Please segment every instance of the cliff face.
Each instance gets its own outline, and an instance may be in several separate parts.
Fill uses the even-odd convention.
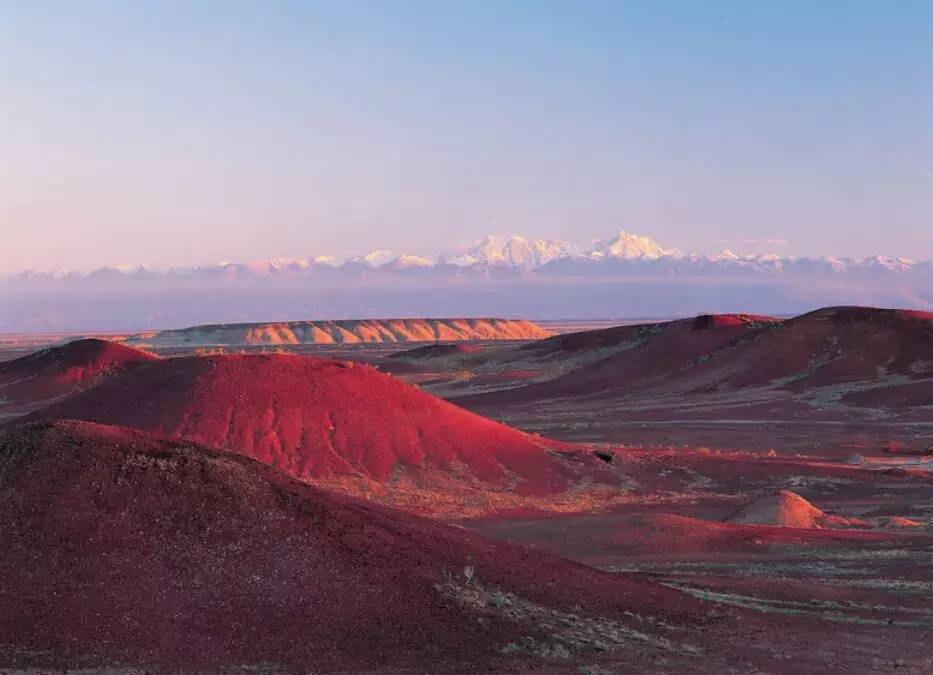
[[[205,325],[138,336],[130,339],[127,343],[157,347],[260,345],[317,344],[392,343],[478,340],[528,340],[549,337],[552,333],[530,321],[489,318],[470,319],[387,319],[283,322]]]

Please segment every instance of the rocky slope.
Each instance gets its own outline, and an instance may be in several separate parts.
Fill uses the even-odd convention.
[[[700,603],[654,583],[605,573],[508,544],[493,542],[456,528],[315,489],[252,459],[160,439],[126,429],[67,421],[19,428],[0,436],[0,602],[9,611],[0,611],[0,671],[32,672],[36,669],[83,668],[90,672],[215,672],[259,670],[263,672],[525,672],[550,660],[597,663],[613,653],[645,666],[658,656],[694,665],[698,657],[683,644],[713,623]]]

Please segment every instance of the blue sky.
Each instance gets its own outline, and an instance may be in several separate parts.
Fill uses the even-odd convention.
[[[184,264],[349,252],[384,247],[420,254],[452,250],[490,231],[585,241],[625,228],[689,251],[770,249],[782,254],[933,257],[933,2],[528,1],[524,2],[134,2],[7,0],[0,11],[0,274],[28,268],[87,268],[109,263]],[[747,239],[786,239],[787,245],[746,244]]]

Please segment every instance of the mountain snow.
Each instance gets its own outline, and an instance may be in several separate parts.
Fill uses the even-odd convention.
[[[583,255],[593,259],[611,258],[624,259],[658,258],[665,254],[665,250],[655,241],[649,237],[641,236],[624,231],[621,231],[612,238],[595,242],[594,247]]]
[[[234,281],[241,282],[253,278],[283,279],[325,276],[334,279],[350,279],[361,270],[381,271],[403,274],[408,270],[433,268],[439,279],[446,275],[493,275],[499,278],[511,272],[532,273],[545,277],[592,276],[605,273],[624,274],[628,268],[650,276],[653,270],[661,277],[706,277],[760,274],[793,278],[837,278],[841,275],[875,277],[882,275],[910,276],[919,274],[925,281],[930,275],[933,261],[915,263],[909,259],[880,256],[859,260],[827,256],[818,258],[739,254],[727,249],[716,255],[685,255],[674,249],[667,249],[650,237],[621,231],[609,238],[596,241],[588,248],[578,248],[565,242],[545,238],[529,239],[516,235],[505,237],[489,235],[451,257],[437,256],[436,261],[419,255],[401,254],[385,249],[377,249],[365,254],[342,259],[327,255],[306,258],[276,258],[246,263],[223,262],[215,265],[192,267],[172,267],[162,270],[130,265],[110,266],[85,273],[70,271],[42,272],[29,271],[7,278],[6,284],[40,284],[84,280],[100,282],[118,278]]]
[[[25,272],[0,281],[0,331],[133,330],[222,322],[283,320],[297,317],[474,316],[500,315],[545,318],[582,318],[684,316],[705,311],[749,311],[790,315],[825,305],[856,304],[933,310],[933,260],[919,261],[881,256],[864,259],[743,254],[726,250],[716,255],[682,254],[647,237],[623,231],[583,248],[555,240],[489,236],[451,256],[426,257],[380,249],[346,259],[323,255],[306,258],[276,258],[246,263],[226,262],[212,265],[156,269],[130,265],[108,266],[89,272]]]

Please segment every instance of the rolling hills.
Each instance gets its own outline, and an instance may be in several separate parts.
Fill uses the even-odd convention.
[[[701,422],[715,424],[789,423],[796,420],[836,424],[847,422],[870,425],[926,423],[933,401],[933,315],[924,312],[858,307],[832,307],[784,320],[736,315],[710,315],[664,323],[619,327],[556,337],[500,352],[501,368],[514,368],[520,357],[541,371],[533,381],[470,394],[468,385],[450,397],[459,404],[525,428],[557,433],[534,420],[586,419],[579,410],[601,411],[600,422],[653,425]],[[498,357],[489,349],[482,355],[488,365]],[[669,436],[667,443],[680,444],[680,437]]]
[[[76,419],[135,428],[233,451],[261,460],[292,475],[358,494],[435,513],[461,513],[527,506],[554,510],[587,508],[594,500],[618,498],[616,488],[625,480],[617,467],[588,450],[525,433],[471,413],[362,364],[282,354],[263,355],[217,355],[174,358],[141,363],[105,379],[94,387],[34,413],[27,420]]]
[[[93,385],[106,375],[117,371],[129,364],[153,361],[159,358],[146,352],[117,343],[98,339],[83,339],[70,342],[62,346],[50,347],[11,361],[0,363],[0,417],[23,414],[47,405],[67,395]]]

